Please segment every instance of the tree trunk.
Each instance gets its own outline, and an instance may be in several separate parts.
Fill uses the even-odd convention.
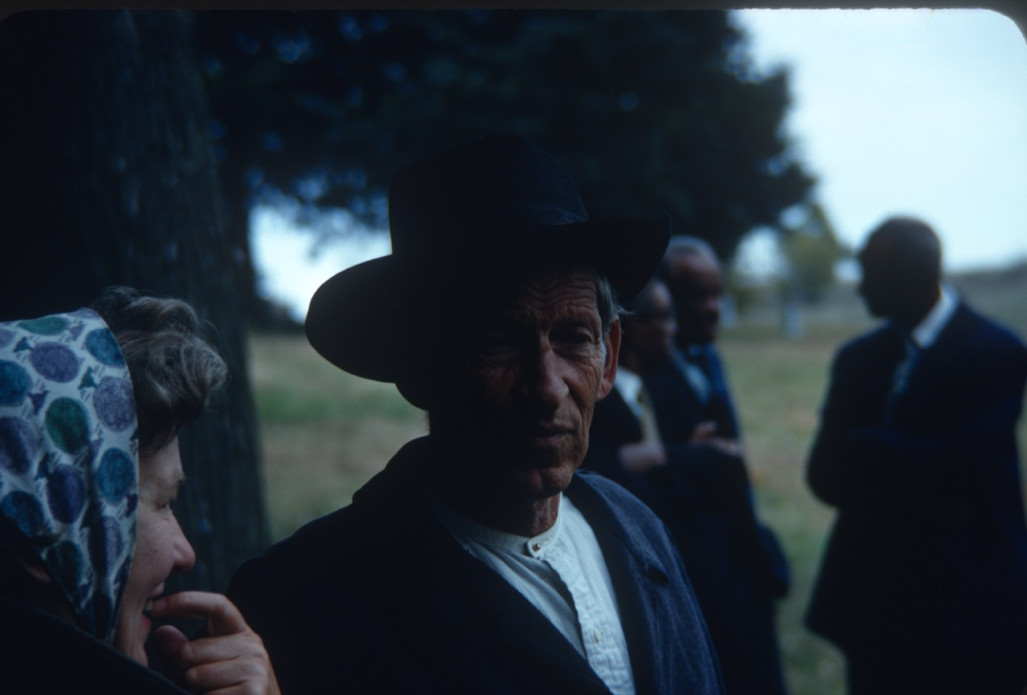
[[[233,373],[227,391],[208,415],[182,432],[182,459],[189,480],[180,497],[179,518],[198,555],[197,566],[173,586],[223,590],[238,563],[265,547],[267,536],[259,462],[257,426],[246,367],[246,328],[239,307],[240,293],[224,225],[209,138],[209,106],[191,51],[189,15],[178,12],[115,11],[35,12],[11,16],[0,25],[0,213],[7,221],[0,243],[3,264],[0,321],[86,306],[107,285],[122,284],[188,300],[216,329],[214,339]]]

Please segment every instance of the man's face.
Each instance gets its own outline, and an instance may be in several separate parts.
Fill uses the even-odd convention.
[[[622,340],[624,353],[630,349],[638,361],[639,369],[647,369],[659,366],[670,359],[677,331],[677,324],[674,306],[667,286],[661,282],[653,282],[645,291],[645,295],[638,300],[638,307],[629,321],[625,320]]]
[[[566,488],[584,456],[595,402],[609,393],[614,377],[620,333],[616,322],[604,339],[597,304],[596,280],[590,271],[573,270],[560,272],[541,272],[517,281],[503,292],[485,292],[471,305],[479,308],[458,319],[458,325],[467,328],[453,336],[462,351],[444,407],[432,413],[432,432],[441,415],[447,438],[456,439],[469,455],[463,476],[473,478],[472,487],[487,486],[492,494],[536,500],[552,496]]]
[[[865,303],[870,314],[877,317],[889,317],[894,313],[903,293],[891,267],[889,256],[890,246],[887,241],[872,236],[858,256],[861,269],[861,280],[859,286],[859,292]]]
[[[714,260],[701,253],[693,253],[672,258],[669,263],[667,283],[677,309],[678,323],[678,344],[684,345],[712,343],[715,339],[719,322],[723,289],[719,269]]]

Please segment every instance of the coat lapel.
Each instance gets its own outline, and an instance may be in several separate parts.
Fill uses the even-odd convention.
[[[668,583],[669,571],[658,558],[641,550],[643,545],[627,537],[621,524],[616,523],[614,513],[593,489],[577,475],[566,493],[586,517],[596,534],[613,581],[623,629],[627,640],[637,693],[659,692],[656,684],[658,667],[654,659],[659,652],[661,626],[664,614],[661,588]]]

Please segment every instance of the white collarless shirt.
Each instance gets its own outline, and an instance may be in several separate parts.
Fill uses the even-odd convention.
[[[560,504],[556,522],[550,529],[534,537],[526,537],[497,530],[474,521],[457,512],[430,493],[425,492],[439,520],[469,553],[495,571],[544,615],[583,657],[615,695],[633,695],[635,691],[630,660],[611,578],[594,532],[580,511],[564,495],[560,495]]]

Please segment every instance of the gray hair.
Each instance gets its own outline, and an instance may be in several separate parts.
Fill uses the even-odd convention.
[[[194,309],[182,300],[148,296],[132,288],[113,287],[107,289],[91,307],[103,318],[114,335],[124,355],[133,386],[139,430],[138,435],[141,452],[153,453],[171,441],[185,424],[199,416],[207,406],[212,395],[223,387],[228,377],[226,364],[214,347],[202,337],[200,321]]]
[[[626,313],[626,309],[621,304],[616,291],[605,274],[595,270],[597,301],[597,307],[601,322],[603,336],[605,337],[613,322]]]

